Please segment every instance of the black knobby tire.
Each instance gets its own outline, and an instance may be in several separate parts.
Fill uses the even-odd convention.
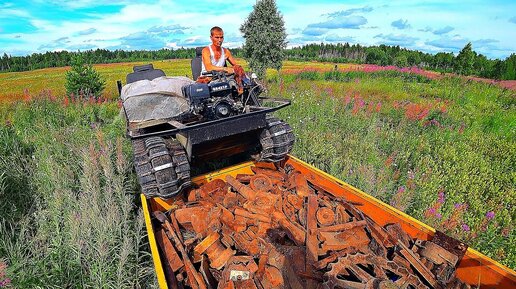
[[[266,117],[267,127],[261,132],[260,137],[261,151],[259,155],[256,159],[258,161],[274,162],[275,163],[284,160],[287,154],[291,152],[295,141],[295,137],[291,128],[287,123],[275,117],[268,115]]]
[[[171,139],[164,139],[160,137],[150,137],[145,139],[133,140],[134,158],[135,169],[143,192],[146,197],[158,197],[166,199],[175,196],[191,185],[190,176],[190,167],[184,150],[177,140]]]

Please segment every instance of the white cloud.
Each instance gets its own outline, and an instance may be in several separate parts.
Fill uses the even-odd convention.
[[[414,45],[417,39],[419,38],[410,36],[403,34],[389,34],[385,35],[383,34],[379,34],[374,37],[382,40],[377,44],[396,45],[398,45],[402,46],[407,47]]]
[[[408,24],[408,20],[404,20],[400,18],[400,19],[397,20],[392,22],[391,25],[391,26],[401,30],[411,28],[411,26],[412,25]]]
[[[445,26],[445,27],[438,29],[434,30],[433,33],[433,34],[438,35],[446,34],[447,33],[453,30],[454,30],[454,28],[450,26]]]
[[[450,49],[455,51],[459,49],[461,49],[470,41],[460,36],[448,37],[450,36],[442,36],[442,37],[430,41],[426,41],[425,44],[439,48],[444,49]]]

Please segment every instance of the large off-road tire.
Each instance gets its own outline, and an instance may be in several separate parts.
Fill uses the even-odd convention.
[[[291,152],[295,141],[295,137],[291,128],[287,123],[275,117],[268,115],[266,117],[267,127],[263,129],[260,135],[261,153],[254,158],[258,161],[272,162],[275,163],[284,160],[287,154]]]
[[[172,138],[165,139],[160,137],[150,137],[143,139],[133,140],[134,158],[134,163],[139,182],[143,192],[146,197],[159,197],[165,199],[175,196],[191,185],[190,174],[190,167],[186,153],[180,143],[176,140]]]

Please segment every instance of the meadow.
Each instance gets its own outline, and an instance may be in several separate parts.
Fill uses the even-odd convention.
[[[268,71],[267,95],[289,98],[293,105],[276,113],[292,125],[297,139],[293,154],[298,157],[434,227],[466,242],[472,247],[513,269],[516,265],[516,240],[514,226],[516,215],[516,92],[493,84],[412,69],[394,69],[346,64],[286,62],[280,72]],[[131,150],[128,140],[124,137],[125,125],[118,101],[115,80],[124,79],[136,63],[94,65],[108,83],[104,95],[97,100],[65,97],[64,74],[68,68],[45,69],[26,72],[0,74],[0,210],[0,283],[0,287],[29,288],[78,288],[91,287],[114,288],[155,288],[156,284],[138,199],[138,187],[132,167]],[[167,75],[190,75],[189,60],[154,61],[155,68],[163,69]]]

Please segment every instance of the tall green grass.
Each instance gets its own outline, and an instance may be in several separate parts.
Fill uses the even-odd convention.
[[[0,145],[0,177],[1,218],[0,229],[0,256],[8,261],[7,275],[11,278],[13,288],[145,288],[154,286],[153,268],[151,264],[141,211],[137,202],[137,187],[132,171],[130,147],[124,137],[124,123],[118,114],[117,102],[101,104],[82,102],[64,104],[46,99],[26,103],[21,103],[1,109],[2,119],[7,122],[0,126],[0,134],[5,141]]]

